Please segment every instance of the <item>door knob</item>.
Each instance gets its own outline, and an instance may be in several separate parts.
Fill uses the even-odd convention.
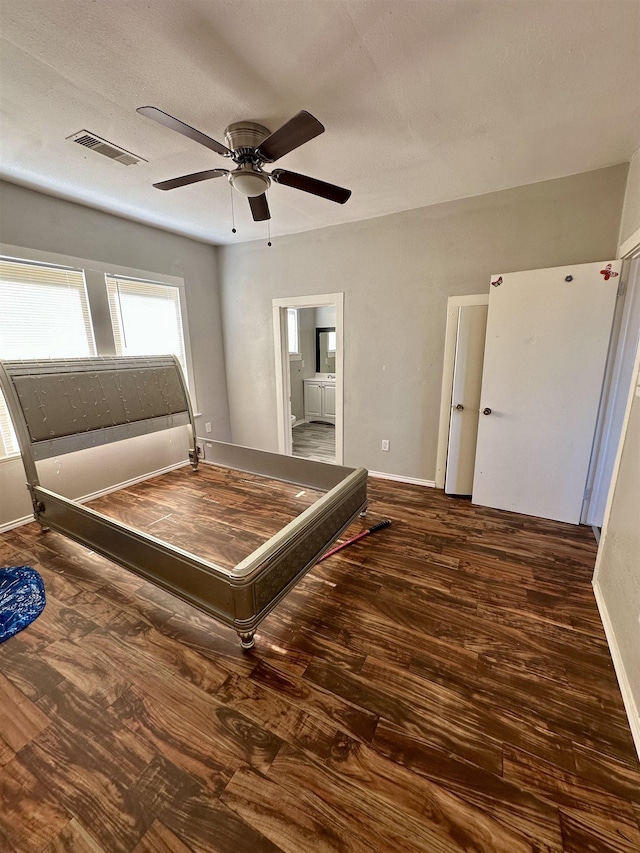
[[[454,407],[459,411],[463,411],[464,410],[464,406],[462,404],[458,404]]]
[[[491,408],[487,407],[486,406],[483,410],[483,414],[486,415],[490,415],[492,412]]]

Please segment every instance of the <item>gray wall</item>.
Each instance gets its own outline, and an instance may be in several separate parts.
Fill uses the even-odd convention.
[[[218,291],[215,247],[8,183],[0,181],[0,238],[3,243],[50,252],[184,278],[199,410],[203,413],[202,422],[212,422],[212,437],[229,441],[230,432]]]
[[[220,248],[220,282],[232,435],[234,442],[270,450],[277,450],[273,340],[271,303],[273,298],[345,291],[345,464],[426,480],[435,479],[437,438],[447,296],[487,292],[491,274],[615,258],[627,169],[626,164],[584,174],[312,232],[275,238],[270,249],[261,241]],[[390,453],[380,451],[381,438],[391,439]]]
[[[198,406],[202,415],[198,431],[204,433],[204,422],[212,422],[211,437],[227,441],[231,438],[227,396],[215,247],[191,240],[5,182],[0,182],[0,239],[6,244],[90,260],[184,278]],[[59,471],[44,467],[43,484],[48,485],[64,481],[65,492],[74,498],[114,484],[166,466],[184,457],[184,442],[172,440],[167,434],[166,441],[149,440],[145,452],[126,442],[117,447],[104,449],[100,465],[90,466],[71,457],[62,458]],[[29,506],[24,487],[24,475],[20,460],[0,461],[0,526],[28,514]]]

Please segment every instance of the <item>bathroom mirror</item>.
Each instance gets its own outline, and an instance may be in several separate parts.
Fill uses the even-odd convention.
[[[335,327],[323,327],[321,328],[316,328],[316,373],[326,373],[335,374],[336,336]]]

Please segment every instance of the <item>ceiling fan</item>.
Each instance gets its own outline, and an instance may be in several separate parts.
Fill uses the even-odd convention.
[[[276,169],[269,173],[264,170],[264,164],[273,162],[324,132],[325,128],[316,118],[306,111],[302,110],[272,134],[265,126],[249,121],[234,122],[225,129],[226,146],[154,106],[138,107],[137,112],[199,143],[234,162],[237,167],[232,171],[218,168],[181,176],[153,184],[156,189],[169,190],[201,181],[226,176],[234,189],[248,197],[252,215],[255,222],[271,219],[266,194],[272,181],[342,204],[352,195],[350,190],[307,176],[282,169]]]

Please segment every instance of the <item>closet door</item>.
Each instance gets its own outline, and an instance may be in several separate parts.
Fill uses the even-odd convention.
[[[467,305],[458,307],[458,316],[455,356],[445,481],[444,492],[453,495],[472,495],[478,424],[478,412],[480,399],[487,316],[487,305]]]
[[[490,294],[472,500],[478,504],[556,520],[579,523],[598,410],[620,272],[620,262],[614,261],[492,276]]]

